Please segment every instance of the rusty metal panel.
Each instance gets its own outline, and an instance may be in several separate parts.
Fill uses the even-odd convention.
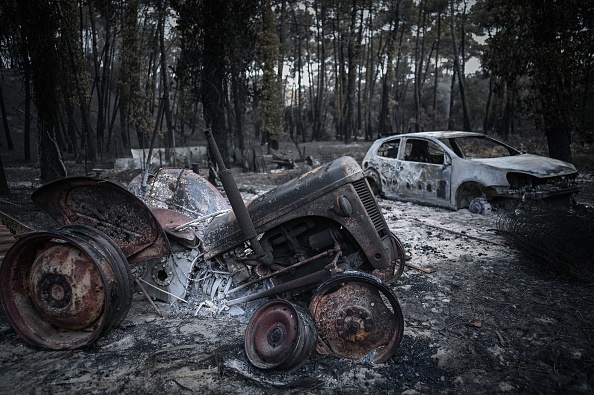
[[[258,232],[262,232],[270,228],[279,222],[279,218],[283,218],[281,222],[287,221],[291,217],[313,215],[333,215],[334,197],[330,192],[338,189],[347,184],[364,178],[361,169],[354,159],[347,157],[343,157],[313,170],[274,189],[257,197],[247,204],[249,213]],[[214,220],[209,227],[209,232],[204,239],[206,246],[221,246],[226,245],[230,247],[241,241],[242,234],[234,214],[230,213]],[[282,217],[290,213],[290,217]],[[219,247],[215,250],[220,252]],[[347,192],[352,194],[352,190]],[[206,250],[212,250],[207,247]],[[320,199],[315,203],[316,199]]]
[[[204,178],[188,169],[162,168],[147,178],[146,186],[142,187],[142,174],[134,178],[128,185],[128,189],[148,206],[154,208],[164,208],[184,214],[194,219],[223,210],[230,209],[227,201],[217,189]]]
[[[103,232],[113,239],[131,263],[153,258],[158,258],[170,255],[170,246],[164,231],[148,207],[139,199],[130,192],[116,184],[87,177],[70,177],[50,183],[36,190],[31,197],[34,202],[60,225],[67,225],[78,224],[90,226]]]

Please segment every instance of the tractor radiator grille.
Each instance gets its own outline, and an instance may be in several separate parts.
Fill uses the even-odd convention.
[[[387,227],[385,222],[374,197],[371,192],[364,178],[353,182],[353,185],[365,208],[367,213],[372,221],[380,236],[384,236],[387,232]]]

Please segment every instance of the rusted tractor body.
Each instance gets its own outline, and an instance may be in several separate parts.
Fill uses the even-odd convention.
[[[232,177],[219,159],[219,174],[232,209],[218,190],[197,174],[183,169],[162,169],[150,177],[134,179],[127,190],[113,183],[84,177],[67,178],[44,186],[33,194],[32,199],[61,226],[54,232],[37,232],[23,237],[8,251],[0,270],[0,292],[4,309],[13,327],[28,342],[36,346],[53,349],[74,348],[89,344],[123,319],[130,306],[132,282],[149,297],[170,302],[185,298],[190,286],[203,290],[211,305],[220,313],[231,306],[265,298],[272,299],[255,311],[246,330],[245,346],[248,359],[259,368],[293,370],[303,364],[315,348],[319,353],[357,359],[374,351],[374,361],[383,362],[394,354],[402,338],[403,318],[397,299],[386,283],[398,279],[404,266],[404,251],[398,238],[390,231],[359,166],[352,158],[343,157],[311,171],[244,204]]]

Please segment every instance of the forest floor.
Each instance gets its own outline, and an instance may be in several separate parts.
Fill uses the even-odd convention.
[[[385,363],[375,365],[367,359],[354,361],[329,357],[311,357],[303,367],[292,373],[257,370],[248,362],[243,347],[244,331],[249,318],[246,314],[211,316],[195,315],[196,306],[158,304],[169,315],[162,319],[140,293],[135,294],[131,310],[122,324],[85,349],[68,351],[42,351],[27,345],[9,325],[4,312],[0,309],[0,393],[105,394],[127,393],[218,394],[308,393],[313,394],[378,394],[521,393],[548,394],[555,393],[592,394],[594,387],[594,286],[558,276],[514,249],[495,229],[497,214],[475,215],[466,210],[452,211],[387,200],[377,200],[390,227],[403,243],[412,263],[427,270],[422,271],[408,267],[393,288],[401,305],[405,322],[404,338],[396,354]],[[36,167],[8,166],[6,170],[13,194],[0,200],[0,208],[37,230],[52,225],[30,202],[29,195],[38,185]],[[234,168],[244,198],[249,199],[299,174],[299,170],[261,173],[239,173]],[[134,175],[133,171],[105,171],[99,176],[125,185]],[[592,199],[592,181],[585,198]],[[71,173],[76,173],[77,166],[71,165]]]

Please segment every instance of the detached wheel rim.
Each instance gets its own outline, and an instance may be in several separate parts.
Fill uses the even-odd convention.
[[[321,284],[314,295],[310,304],[310,310],[320,335],[318,351],[323,354],[331,353],[337,356],[350,359],[360,359],[374,351],[373,362],[380,363],[387,361],[396,351],[402,339],[404,328],[404,322],[402,312],[396,297],[392,290],[374,276],[358,272],[346,272],[335,275]]]
[[[316,339],[315,326],[312,319],[306,311],[282,299],[276,299],[265,303],[252,316],[246,328],[245,339],[245,349],[248,358],[253,365],[261,369],[273,369],[294,371],[304,364],[315,349]]]
[[[7,253],[0,267],[0,295],[7,318],[14,330],[27,342],[38,347],[57,350],[78,348],[90,344],[115,325],[119,324],[128,311],[131,303],[131,277],[127,276],[124,267],[127,263],[123,255],[118,255],[108,237],[101,233],[79,225],[61,228],[53,232],[37,232],[21,238]],[[86,228],[82,233],[80,228]]]

